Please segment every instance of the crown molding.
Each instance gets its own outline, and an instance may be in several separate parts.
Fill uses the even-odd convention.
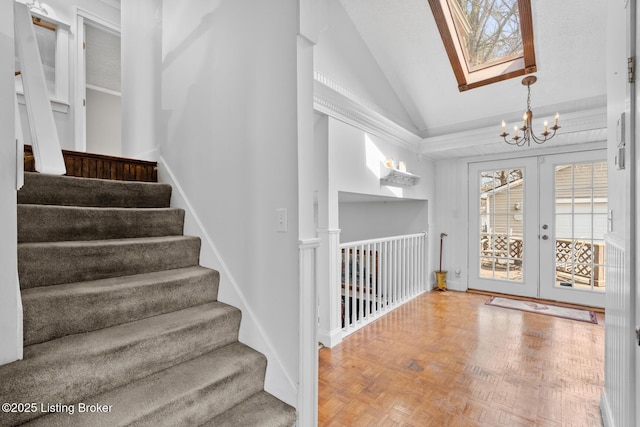
[[[519,111],[503,112],[498,115],[467,121],[461,121],[455,124],[418,130],[417,134],[423,138],[431,138],[461,132],[498,125],[503,119],[508,123],[518,123],[522,121],[523,110],[517,110]],[[560,112],[562,121],[567,114],[577,112],[588,110],[595,110],[607,107],[607,99],[606,95],[601,95],[548,105],[534,106],[534,121],[536,122],[541,118],[548,117],[551,121],[556,112]]]
[[[431,160],[456,157],[466,157],[519,152],[526,148],[509,146],[499,136],[500,131],[499,126],[480,126],[458,131],[451,129],[447,133],[433,136],[421,137],[418,130],[393,120],[383,109],[369,102],[321,73],[314,72],[314,110],[380,137]],[[530,147],[539,148],[565,146],[606,141],[607,137],[607,107],[601,96],[579,102],[583,109],[579,109],[577,102],[539,108],[538,117],[544,117],[550,111],[568,111],[561,114],[560,123],[561,127],[556,136],[542,146]],[[542,126],[541,122],[533,125]]]
[[[356,94],[327,77],[314,71],[314,110],[361,129],[366,132],[379,136],[399,146],[417,153],[422,139],[417,134],[415,130],[410,130],[391,119],[383,109],[366,101]]]
[[[100,2],[115,9],[120,10],[121,8],[121,0],[97,0]]]
[[[424,138],[419,149],[419,153],[429,158],[434,159],[449,157],[461,157],[511,151],[520,151],[527,148],[508,146],[499,135],[500,131],[500,126],[492,126],[476,129],[451,133],[444,135]],[[563,114],[560,120],[561,127],[554,138],[541,146],[536,145],[536,147],[580,144],[586,143],[606,141],[607,137],[607,113],[606,106],[592,109]],[[542,122],[533,124],[535,126],[542,126]],[[455,151],[456,155],[450,155]]]

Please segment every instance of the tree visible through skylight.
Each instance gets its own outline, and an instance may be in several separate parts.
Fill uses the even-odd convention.
[[[523,54],[522,38],[519,19],[518,0],[449,0],[454,17],[454,21],[460,42],[463,48],[469,71],[473,71],[477,69],[519,56]]]

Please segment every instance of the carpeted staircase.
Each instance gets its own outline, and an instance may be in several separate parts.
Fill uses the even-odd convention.
[[[24,312],[24,360],[0,366],[0,402],[35,403],[30,412],[0,413],[0,425],[89,426],[145,425],[154,426],[291,426],[295,424],[295,410],[263,390],[266,358],[238,341],[241,311],[217,301],[219,272],[199,266],[200,239],[183,235],[184,211],[169,207],[171,188],[165,184],[100,180],[25,173],[25,185],[18,195],[18,265]]]

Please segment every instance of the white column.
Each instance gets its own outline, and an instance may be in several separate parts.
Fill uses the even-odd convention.
[[[14,69],[13,60],[0,61],[0,237],[0,301],[0,365],[14,361],[22,358],[22,313],[20,292],[18,284],[17,265],[16,174],[16,164],[17,146],[15,136],[15,100]],[[13,2],[0,2],[0,58],[14,58],[14,19]]]
[[[297,77],[296,86],[297,90],[298,186],[298,229],[299,243],[300,305],[299,309],[300,327],[299,382],[297,410],[298,414],[298,426],[317,426],[318,406],[318,309],[317,276],[319,268],[317,260],[320,241],[316,236],[314,193],[317,189],[313,175],[315,156],[314,147],[313,78],[313,51],[316,41],[316,27],[313,20],[316,0],[298,0],[297,68]]]
[[[317,426],[318,365],[317,311],[317,279],[316,275],[317,255],[317,249],[319,245],[319,239],[309,239],[299,241],[300,303],[299,307],[300,323],[300,362],[298,400],[298,426]]]
[[[341,342],[342,338],[341,311],[341,292],[340,288],[341,284],[340,248],[339,250],[340,234],[340,229],[322,229],[318,231],[320,242],[318,261],[318,286],[319,324],[318,339],[325,347],[333,347]]]

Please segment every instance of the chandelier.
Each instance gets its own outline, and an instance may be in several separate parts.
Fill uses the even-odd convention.
[[[536,136],[532,129],[533,114],[531,110],[531,97],[530,86],[536,82],[537,78],[534,76],[527,76],[522,80],[522,84],[527,86],[528,93],[527,102],[527,110],[523,115],[523,124],[521,128],[514,126],[514,136],[508,139],[506,137],[510,135],[506,132],[506,125],[504,119],[502,122],[502,134],[499,135],[504,138],[504,139],[507,144],[514,145],[521,147],[525,145],[530,146],[532,141],[538,144],[542,144],[554,137],[558,128],[561,128],[558,124],[559,113],[556,113],[553,126],[550,128],[553,132],[549,132],[548,122],[544,120],[544,129],[540,137]],[[522,131],[522,135],[517,134],[519,130]]]

